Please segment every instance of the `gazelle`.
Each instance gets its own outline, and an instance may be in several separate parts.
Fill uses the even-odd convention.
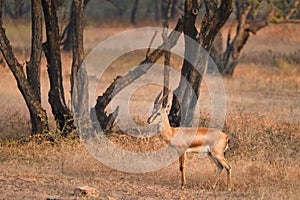
[[[161,104],[164,97],[159,100],[161,92],[156,99],[154,103],[154,107],[153,111],[151,115],[147,121],[150,124],[158,124],[161,136],[166,142],[177,150],[180,155],[179,161],[181,174],[181,188],[184,189],[186,183],[185,172],[185,160],[187,152],[207,153],[211,159],[217,166],[217,174],[213,189],[215,189],[220,177],[223,168],[225,168],[227,172],[227,190],[231,191],[232,187],[231,178],[231,167],[225,159],[224,157],[224,153],[228,147],[228,136],[224,133],[217,129],[207,128],[192,128],[182,127],[174,128],[170,126],[170,125],[166,108],[162,108]]]

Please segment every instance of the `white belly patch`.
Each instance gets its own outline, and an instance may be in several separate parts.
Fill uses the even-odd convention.
[[[209,153],[210,151],[210,147],[208,146],[200,146],[198,147],[189,148],[185,151],[187,152],[200,153]]]

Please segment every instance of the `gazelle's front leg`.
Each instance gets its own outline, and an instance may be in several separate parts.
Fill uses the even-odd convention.
[[[180,165],[181,177],[181,189],[184,189],[186,183],[185,172],[185,162],[186,152],[185,152],[180,156],[179,161]]]

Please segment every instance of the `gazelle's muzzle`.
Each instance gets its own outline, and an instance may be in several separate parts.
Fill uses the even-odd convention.
[[[153,119],[153,114],[147,119],[147,123],[149,124],[153,121],[152,117]]]

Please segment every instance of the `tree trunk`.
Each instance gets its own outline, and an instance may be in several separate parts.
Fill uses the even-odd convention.
[[[67,26],[66,26],[64,30],[61,38],[62,42],[63,50],[66,51],[71,51],[72,49],[72,41],[74,26],[73,22],[75,21],[73,20],[76,16],[75,17],[73,11],[72,13],[73,7],[72,9],[73,3],[71,7],[71,12],[69,22]],[[84,0],[83,10],[85,9],[90,0]]]
[[[220,72],[220,70],[219,66],[222,66],[223,64],[223,52],[224,54],[223,40],[221,32],[220,31],[217,35],[215,40],[211,49],[210,55],[212,59],[217,67],[218,68],[214,68],[213,65],[208,65],[207,73],[215,74],[219,72]]]
[[[43,133],[48,131],[48,121],[46,111],[42,107],[38,97],[36,95],[37,90],[34,90],[29,82],[26,78],[25,74],[23,70],[23,66],[18,62],[13,52],[8,39],[6,35],[5,30],[2,23],[2,0],[0,0],[0,18],[1,16],[0,23],[0,48],[3,55],[6,61],[16,80],[18,88],[22,95],[25,101],[31,115],[35,123],[35,127],[31,128],[36,129],[31,132],[36,133]],[[38,53],[34,55],[38,57]],[[37,33],[40,34],[42,33]]]
[[[138,8],[139,0],[135,0],[131,13],[131,24],[136,24],[136,15]]]
[[[9,3],[8,0],[4,0],[3,5],[4,9],[4,13],[8,15],[10,17],[14,19],[18,19],[20,18],[26,13],[30,11],[29,7],[27,5],[25,0],[14,0],[13,3],[13,8],[12,10],[9,4],[12,2]]]
[[[172,126],[191,126],[195,108],[200,91],[199,90],[201,85],[202,77],[206,71],[208,60],[208,54],[202,54],[200,49],[188,40],[186,40],[185,49],[185,58],[181,73],[182,77],[178,86],[174,93],[171,110],[169,116],[170,122]],[[205,51],[210,52],[213,41],[223,25],[224,25],[232,11],[232,0],[222,0],[221,4],[218,8],[216,3],[211,3],[206,6],[207,10],[205,15],[202,20],[201,28],[199,36],[197,37],[198,32],[195,26],[195,22],[198,12],[200,2],[196,0],[186,0],[185,9],[185,29],[184,27],[185,34],[200,44]],[[193,62],[188,62],[187,60],[191,61]]]
[[[59,130],[61,130],[63,136],[67,136],[67,135],[74,127],[73,119],[72,115],[70,111],[66,105],[65,101],[62,76],[62,66],[61,62],[60,41],[58,21],[57,14],[57,2],[50,0],[42,0],[42,6],[43,8],[46,27],[46,31],[47,41],[43,44],[43,48],[47,61],[48,73],[50,81],[50,90],[48,95],[48,99],[52,109],[52,112],[58,125]]]
[[[162,105],[164,108],[167,107],[168,101],[169,89],[169,85],[170,67],[170,59],[171,55],[170,50],[170,46],[167,39],[169,25],[169,21],[171,17],[171,14],[174,0],[168,0],[168,12],[165,19],[164,24],[163,34],[162,35],[165,47],[164,60],[164,84],[163,93],[163,97],[165,97],[163,100]]]
[[[14,14],[11,9],[7,1],[8,0],[4,0],[3,3],[3,8],[4,14],[6,14],[11,18],[15,18]]]
[[[15,14],[14,15],[16,19],[20,19],[18,18],[22,17],[23,13],[23,7],[25,4],[25,0],[15,0],[14,2],[15,6],[14,4],[15,12]]]
[[[79,113],[81,117],[85,116],[87,119],[89,110],[88,105],[88,81],[86,69],[82,65],[84,58],[83,32],[83,0],[73,0],[72,7],[72,14],[74,17],[71,23],[74,24],[73,35],[73,57],[71,77],[71,90],[72,102],[74,110],[75,115]]]
[[[221,74],[225,76],[232,76],[237,65],[239,61],[239,57],[251,34],[256,34],[256,32],[268,25],[269,18],[271,13],[271,9],[266,9],[265,13],[253,15],[253,5],[246,2],[236,2],[237,14],[237,18],[228,33],[227,42],[227,46],[222,58],[223,59],[222,64],[218,66]],[[237,22],[236,30],[236,34],[232,40],[231,35],[232,30],[235,26]]]
[[[154,3],[154,13],[155,11],[154,15],[155,13],[155,18],[156,22],[159,22],[161,19],[162,14],[161,11],[160,7],[161,3],[161,0],[155,0]]]
[[[168,5],[169,1],[167,0],[161,0],[161,14],[163,19],[165,19],[167,17],[169,10]],[[170,18],[174,19],[177,13],[177,9],[179,2],[178,0],[173,0],[172,5],[171,9],[170,7],[171,15],[170,13]]]
[[[32,43],[30,61],[26,63],[26,71],[27,77],[29,84],[32,88],[35,96],[36,97],[38,102],[41,103],[40,82],[40,75],[42,47],[42,13],[41,0],[33,0],[31,1],[32,23]],[[42,123],[33,115],[35,114],[30,111],[31,122],[32,126],[32,132],[33,134],[37,133],[41,133],[40,132],[37,127],[43,127],[38,123]]]
[[[176,126],[177,127],[181,125],[184,126],[189,126],[189,122],[186,121],[189,110],[188,108],[189,104],[196,100],[193,98],[195,97],[192,93],[192,89],[195,89],[190,87],[188,83],[195,86],[198,84],[193,84],[194,81],[199,82],[200,85],[199,79],[200,75],[194,68],[195,60],[199,55],[199,51],[195,45],[198,33],[195,24],[196,18],[198,13],[194,13],[193,10],[198,10],[199,5],[197,0],[186,0],[185,3],[184,27],[185,39],[185,52],[183,66],[181,72],[182,77],[180,81],[179,85],[174,92],[173,100],[172,101],[172,106],[169,115],[170,121],[172,126]],[[198,91],[197,89],[193,91]]]

